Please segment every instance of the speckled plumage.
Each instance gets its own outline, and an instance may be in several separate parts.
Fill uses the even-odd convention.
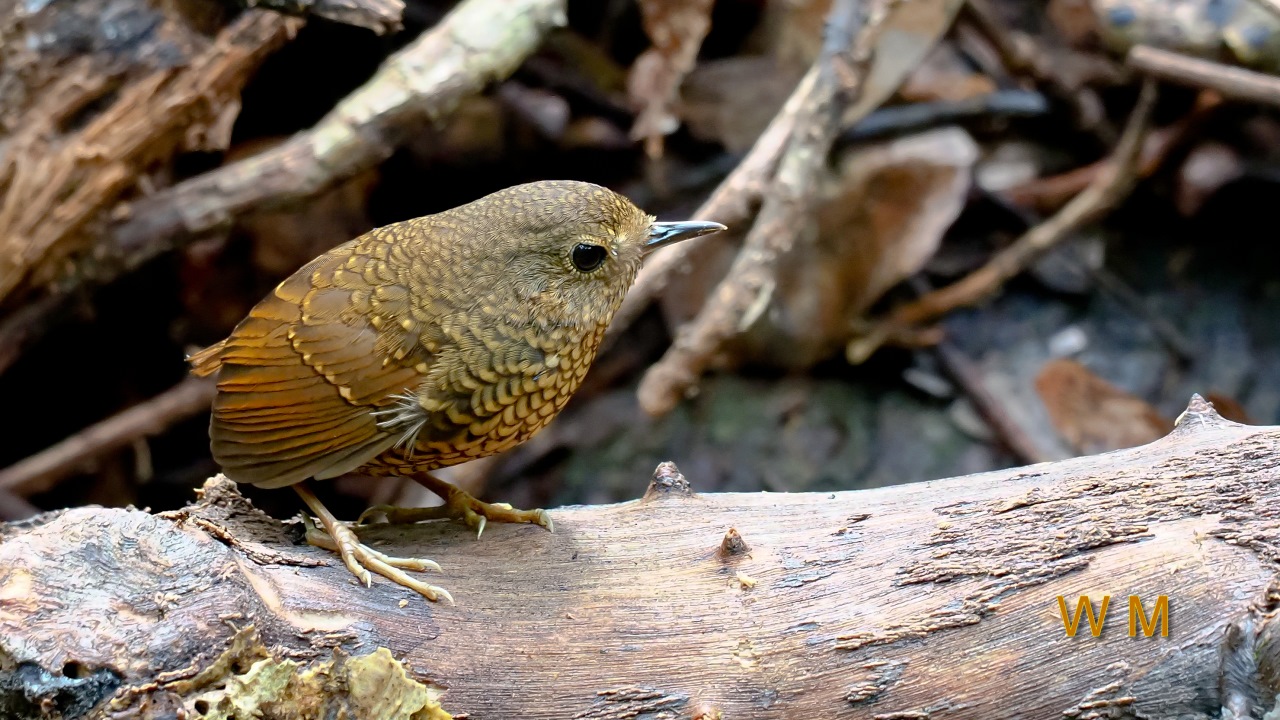
[[[325,528],[322,534],[308,523],[308,541],[337,552],[348,569],[365,585],[371,584],[371,570],[432,600],[451,597],[446,590],[410,577],[403,571],[440,569],[432,560],[391,557],[360,542],[353,527],[339,521],[308,487],[307,478],[328,479],[353,471],[376,475],[407,475],[444,499],[443,507],[368,509],[395,522],[457,517],[481,533],[487,520],[554,526],[548,513],[483,502],[430,474],[431,470],[500,452],[525,441],[554,418],[583,381],[606,329],[649,249],[725,228],[712,222],[657,223],[619,194],[582,182],[539,182],[509,188],[453,210],[376,229],[321,255],[279,285],[223,341],[192,356],[193,372],[218,378],[209,433],[213,455],[230,479],[266,487],[292,486]]]
[[[212,453],[231,480],[281,488],[312,477],[324,479],[352,471],[375,475],[419,473],[504,451],[528,439],[556,416],[583,380],[608,324],[637,273],[653,219],[621,196],[598,186],[576,182],[541,182],[509,188],[456,209],[379,228],[322,255],[285,280],[238,325],[228,339],[192,358],[198,374],[217,372],[218,391],[211,423]],[[586,274],[573,267],[569,252],[578,242],[604,245],[609,253],[600,269]]]

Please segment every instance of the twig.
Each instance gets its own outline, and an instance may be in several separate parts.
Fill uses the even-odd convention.
[[[807,77],[814,76],[814,89],[807,104],[799,109],[795,125],[757,219],[729,271],[694,320],[682,328],[664,357],[645,374],[638,391],[641,408],[652,414],[663,414],[673,408],[687,389],[695,383],[725,341],[740,333],[742,319],[759,299],[771,291],[774,261],[792,248],[816,194],[817,176],[838,134],[843,108],[860,90],[864,74],[862,70],[890,2],[865,3],[854,0],[838,0],[828,15],[827,36],[821,56]]]
[[[963,99],[913,103],[878,109],[841,133],[838,143],[864,142],[884,136],[916,132],[941,125],[961,122],[975,118],[1040,116],[1049,113],[1049,104],[1044,95],[1036,91],[1024,90],[1000,90],[987,94]]]
[[[0,176],[8,172],[11,178],[0,194],[0,302],[11,308],[47,284],[75,285],[64,280],[95,272],[99,262],[90,229],[136,182],[143,168],[160,156],[166,156],[184,135],[222,146],[229,131],[227,109],[235,109],[241,90],[254,70],[268,55],[286,42],[301,25],[302,21],[255,9],[241,14],[185,63],[151,72],[117,89],[106,107],[77,129],[60,135],[58,116],[72,108],[59,108],[58,114],[28,113],[0,160]],[[68,93],[82,105],[103,100],[113,90],[111,84],[89,83],[85,89],[73,84]],[[73,258],[80,260],[70,273],[67,268]]]
[[[816,63],[799,83],[785,104],[740,163],[693,215],[691,219],[714,221],[731,226],[747,218],[756,202],[764,192],[793,133],[801,110],[811,104],[818,67]],[[629,327],[641,314],[653,299],[661,294],[678,271],[688,269],[700,248],[707,247],[704,240],[691,240],[668,247],[648,260],[609,327],[607,339],[611,340]]]
[[[1109,159],[1103,159],[1058,175],[1036,179],[1000,193],[1003,200],[1015,206],[1040,212],[1050,212],[1057,209],[1091,184],[1108,165]],[[1137,164],[1136,174],[1140,178],[1145,178],[1155,173],[1167,158],[1193,136],[1210,114],[1222,105],[1222,97],[1213,91],[1204,91],[1199,95],[1192,111],[1172,125],[1150,131],[1143,145]]]
[[[1031,464],[1049,461],[1053,459],[1046,455],[1008,413],[998,397],[988,389],[971,361],[961,350],[950,343],[943,341],[936,346],[934,351],[943,368],[963,390],[978,411],[1003,444],[1024,463]]]
[[[1099,218],[1125,198],[1136,184],[1137,164],[1157,95],[1156,82],[1148,79],[1144,83],[1137,103],[1106,170],[1098,173],[1093,182],[1052,217],[1028,231],[1012,244],[998,253],[985,265],[959,281],[933,292],[897,309],[865,333],[848,344],[845,355],[852,364],[859,364],[903,329],[909,330],[934,320],[950,310],[975,303],[998,290],[1005,282],[1018,274],[1040,255],[1080,227]]]
[[[385,62],[376,75],[340,103],[313,128],[268,151],[209,172],[143,198],[129,207],[96,246],[92,279],[78,272],[50,291],[61,299],[87,284],[105,284],[165,252],[181,246],[203,233],[228,226],[238,217],[250,211],[283,206],[315,196],[337,182],[380,163],[392,154],[399,140],[423,124],[446,116],[461,99],[508,75],[538,46],[544,31],[565,22],[564,0],[467,0],[448,14],[441,23]],[[23,334],[31,327],[40,330],[40,318],[7,319],[0,327],[0,338]],[[63,303],[54,301],[48,308],[54,312]]]
[[[1194,58],[1144,45],[1137,45],[1130,50],[1126,62],[1130,67],[1154,77],[1179,84],[1212,89],[1229,98],[1252,101],[1280,107],[1280,79],[1274,76],[1210,61]]]
[[[42,511],[37,507],[24,499],[8,491],[0,491],[0,520],[7,521],[23,520],[37,515]]]
[[[246,6],[268,8],[282,13],[301,16],[314,15],[337,22],[369,29],[380,35],[399,31],[405,6],[403,0],[246,0]]]
[[[1089,276],[1096,284],[1099,290],[1126,308],[1141,320],[1147,323],[1152,331],[1179,362],[1185,365],[1195,358],[1194,345],[1190,339],[1173,325],[1169,320],[1150,308],[1140,294],[1121,279],[1104,268],[1095,268],[1067,254],[1055,260],[1066,265],[1076,274]],[[985,196],[1020,220],[1027,229],[1043,221],[1041,217],[1030,210],[1016,206],[1001,194],[989,194]],[[1144,149],[1150,144],[1150,135]]]
[[[1100,117],[1101,100],[1091,88],[1079,87],[1063,78],[1046,52],[1035,44],[1034,39],[1027,36],[1015,36],[988,0],[967,0],[965,7],[968,15],[983,36],[987,38],[999,56],[1001,61],[1011,72],[1025,74],[1048,87],[1054,95],[1074,106],[1077,120],[1099,119],[1094,131],[1107,140],[1114,139],[1114,129]]]
[[[129,445],[141,438],[158,434],[176,422],[201,412],[207,411],[214,397],[216,388],[214,382],[205,378],[189,378],[161,394],[91,426],[36,454],[0,471],[0,492],[11,492],[26,496],[47,490],[95,457]]]

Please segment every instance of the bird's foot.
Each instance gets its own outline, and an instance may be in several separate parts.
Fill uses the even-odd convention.
[[[420,482],[446,500],[444,505],[426,508],[407,508],[384,505],[369,507],[359,518],[358,523],[365,523],[371,516],[382,515],[390,523],[409,523],[437,519],[461,519],[471,528],[477,530],[477,537],[481,536],[488,521],[508,523],[529,523],[539,525],[554,532],[554,525],[548,513],[543,509],[519,510],[506,503],[486,503],[475,498],[468,493],[447,482],[432,478],[435,483]]]
[[[452,603],[454,599],[447,590],[415,579],[406,574],[403,570],[422,571],[430,570],[441,571],[440,566],[433,561],[425,559],[392,557],[361,543],[351,527],[338,521],[303,483],[293,487],[320,520],[323,529],[317,528],[307,514],[303,514],[306,537],[309,544],[335,552],[340,556],[349,571],[366,587],[371,586],[371,570],[402,586],[419,593],[429,600],[437,601],[443,598]]]
[[[352,528],[339,522],[330,531],[316,528],[309,518],[304,516],[304,523],[306,527],[306,538],[309,544],[338,553],[349,571],[366,587],[371,586],[371,570],[402,586],[417,592],[433,602],[442,598],[454,603],[452,596],[447,590],[415,579],[406,574],[403,570],[422,571],[430,570],[441,571],[440,565],[428,559],[392,557],[361,543]]]

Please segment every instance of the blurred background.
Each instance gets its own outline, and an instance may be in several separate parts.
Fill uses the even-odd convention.
[[[1280,423],[1280,139],[1280,4],[1267,0],[904,0],[863,18],[869,31],[852,44],[871,53],[846,64],[869,78],[850,96],[829,152],[814,170],[788,245],[767,263],[767,280],[693,385],[667,406],[638,400],[640,381],[719,285],[732,288],[739,249],[768,235],[747,211],[681,258],[670,281],[635,307],[563,415],[521,449],[450,471],[450,477],[485,498],[530,507],[636,499],[660,461],[674,460],[698,491],[830,491],[921,481],[1128,447],[1162,437],[1195,392],[1239,423]],[[312,257],[375,226],[444,210],[521,181],[569,178],[609,185],[661,219],[689,219],[743,162],[812,64],[821,64],[829,0],[529,0],[530,12],[565,7],[564,25],[540,29],[530,52],[439,111],[406,113],[364,129],[385,151],[292,177],[289,163],[257,168],[255,158],[281,158],[363,87],[376,89],[397,56],[446,23],[455,3],[420,0],[345,3],[357,10],[302,18],[210,0],[0,0],[0,311],[0,516],[9,520],[81,503],[175,509],[217,470],[207,446],[209,383],[188,378],[184,356],[225,336],[264,294]],[[322,485],[329,507],[352,519],[370,502],[431,503],[411,482],[347,478]],[[889,323],[933,289],[977,281],[983,292],[905,325]],[[255,503],[284,518],[299,509],[294,494],[245,490]],[[778,180],[767,170],[740,195],[747,206],[768,202]],[[1159,78],[1159,95],[1147,118],[1138,92],[1145,78]],[[448,42],[489,42],[500,29],[475,27]],[[993,282],[982,269],[1016,256]],[[213,178],[255,176],[232,191]],[[459,5],[511,6],[513,0],[470,0]],[[1136,138],[1141,151],[1126,157],[1123,138]]]

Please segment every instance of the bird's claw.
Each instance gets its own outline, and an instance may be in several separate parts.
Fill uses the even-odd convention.
[[[470,528],[476,530],[477,538],[481,537],[489,521],[508,523],[531,523],[554,532],[554,525],[548,513],[543,509],[519,510],[507,503],[486,503],[478,500],[464,491],[455,488],[447,493],[445,505],[425,508],[405,508],[386,505],[373,506],[365,510],[357,520],[357,524],[367,524],[372,517],[381,516],[390,524],[409,524],[427,520],[446,519],[460,519]]]
[[[316,527],[304,513],[304,525],[306,529],[306,539],[309,544],[338,553],[348,570],[366,587],[371,587],[372,581],[370,569],[400,585],[419,593],[430,601],[447,600],[452,604],[454,600],[447,590],[412,578],[403,571],[441,571],[439,564],[429,559],[413,558],[404,558],[389,556],[360,542],[354,531],[348,526],[340,523],[333,526],[331,534]]]

